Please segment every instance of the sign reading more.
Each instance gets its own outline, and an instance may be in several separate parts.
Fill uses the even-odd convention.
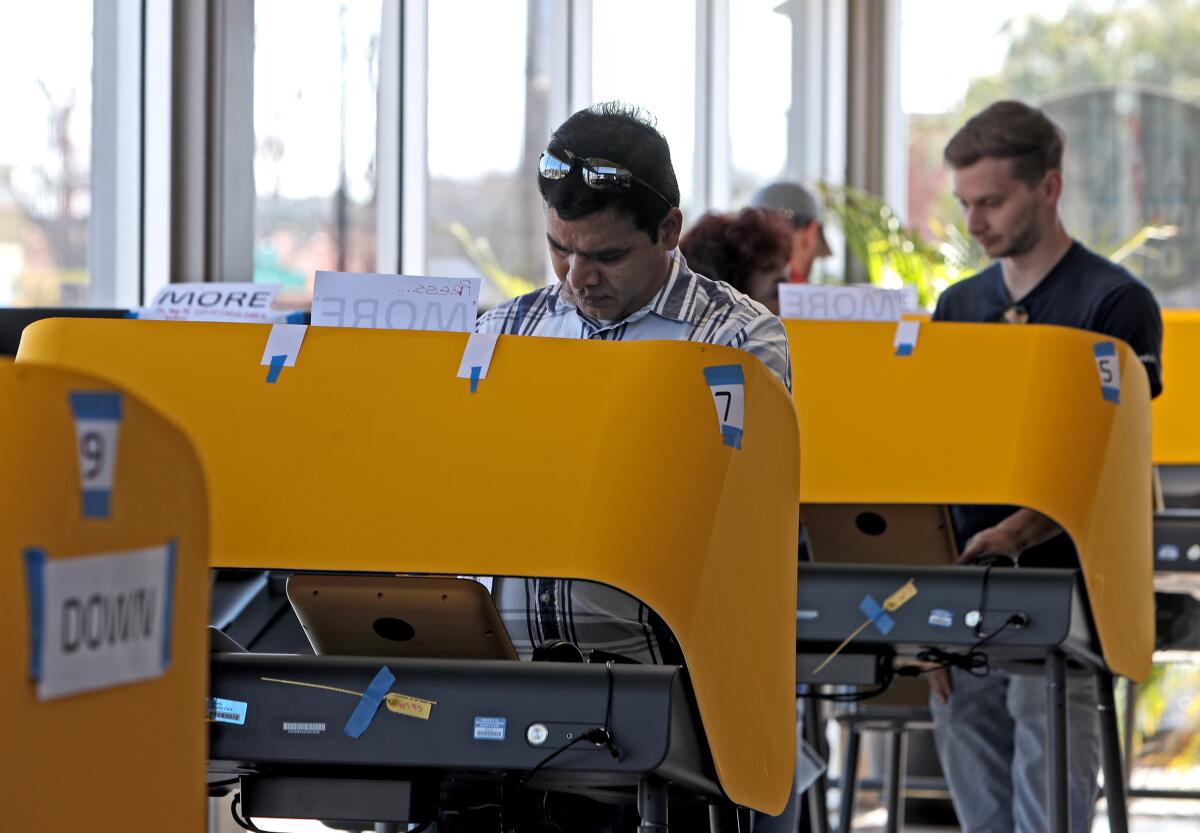
[[[282,286],[278,284],[196,282],[169,284],[158,291],[150,305],[135,312],[138,319],[260,323],[272,323],[286,320],[290,313],[273,309],[274,298]]]
[[[897,289],[885,289],[873,286],[847,285],[817,285],[788,283],[779,285],[780,318],[814,320],[873,321],[898,321],[906,305],[904,291]]]
[[[27,549],[25,555],[31,622],[31,676],[36,682],[38,699],[46,700],[159,677],[169,664],[171,655],[171,621],[175,544],[170,544],[122,553],[50,559],[39,549]]]
[[[474,330],[481,281],[477,278],[457,279],[317,271],[315,279],[312,310],[312,326],[470,332]]]

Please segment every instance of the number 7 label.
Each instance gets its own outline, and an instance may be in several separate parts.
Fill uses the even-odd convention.
[[[744,426],[744,375],[741,365],[725,365],[704,368],[705,377],[713,397],[724,444],[740,450]]]
[[[1121,384],[1120,375],[1120,364],[1115,343],[1109,341],[1094,344],[1094,351],[1097,370],[1101,384],[1102,395],[1105,400],[1119,405]]]
[[[111,495],[114,482],[120,423],[122,418],[122,396],[116,392],[72,392],[69,398],[75,421],[76,444],[81,484],[82,513],[84,518],[108,518],[111,513]]]

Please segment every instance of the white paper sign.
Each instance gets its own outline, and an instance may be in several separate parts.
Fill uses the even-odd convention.
[[[106,518],[110,516],[111,496],[114,484],[120,427],[122,416],[122,394],[110,391],[74,391],[69,397],[75,424],[75,436],[81,487],[82,515],[87,518]]]
[[[910,356],[915,349],[919,334],[920,322],[913,320],[903,320],[898,323],[894,336],[893,343],[896,356]]]
[[[32,636],[31,675],[35,678],[38,699],[46,700],[162,676],[171,657],[171,616],[174,564],[174,544],[134,551],[74,558],[47,559],[40,550],[26,550]]]
[[[311,320],[314,326],[472,332],[476,320],[481,280],[477,278],[456,279],[318,271],[315,279]]]
[[[851,285],[820,285],[784,283],[779,285],[780,317],[788,319],[862,321],[895,321],[900,319],[905,306],[904,291],[871,286]]]
[[[284,320],[295,313],[273,310],[274,298],[282,286],[278,284],[197,282],[170,284],[162,288],[148,306],[135,311],[138,319],[260,323],[272,323]]]
[[[723,365],[704,368],[705,377],[713,398],[724,444],[740,449],[744,431],[744,374],[740,365]]]
[[[458,371],[457,378],[464,378],[485,379],[499,335],[495,333],[472,333],[469,338],[462,357]],[[479,369],[473,374],[475,368]]]

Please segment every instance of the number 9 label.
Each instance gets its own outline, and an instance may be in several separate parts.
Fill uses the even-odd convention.
[[[89,518],[106,518],[110,516],[111,495],[113,490],[122,408],[121,394],[113,392],[89,392],[72,392],[70,400],[75,422],[76,451],[80,476],[83,516]]]

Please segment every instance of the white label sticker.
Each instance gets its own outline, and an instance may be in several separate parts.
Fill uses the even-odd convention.
[[[705,378],[711,392],[724,444],[740,449],[744,430],[744,375],[741,365],[723,365],[704,368]]]
[[[282,721],[282,731],[287,734],[292,735],[317,735],[326,732],[326,723],[313,721]]]
[[[857,285],[820,285],[784,283],[779,285],[780,317],[788,319],[859,321],[898,321],[905,306],[905,299],[903,290]]]
[[[894,336],[893,344],[895,348],[895,356],[908,356],[913,353],[919,337],[920,321],[904,320],[898,323]]]
[[[485,740],[504,741],[506,736],[506,718],[498,717],[484,717],[476,716],[474,720],[474,740]]]
[[[26,551],[30,598],[32,651],[31,675],[37,680],[37,698],[44,700],[160,677],[169,663],[171,652],[171,610],[175,547],[169,544],[130,552],[48,560],[39,550]]]
[[[472,333],[469,338],[462,357],[458,371],[457,378],[473,378],[473,369],[478,368],[474,379],[486,379],[487,374],[499,335],[494,333]]]
[[[1121,383],[1119,358],[1114,341],[1096,343],[1093,350],[1098,374],[1100,380],[1103,400],[1119,404]]]
[[[70,394],[70,401],[75,423],[75,435],[81,485],[83,516],[89,518],[106,518],[110,516],[111,495],[114,483],[122,409],[122,395],[116,392],[94,391],[77,391]]]
[[[206,702],[207,706],[206,712],[208,721],[213,722],[227,723],[237,725],[244,725],[247,712],[247,703],[238,701],[209,697]]]
[[[458,279],[318,271],[315,278],[311,321],[314,326],[470,332],[474,330],[481,282],[479,278]]]
[[[931,609],[928,619],[928,623],[932,626],[947,628],[952,627],[954,620],[953,612],[943,609]]]

